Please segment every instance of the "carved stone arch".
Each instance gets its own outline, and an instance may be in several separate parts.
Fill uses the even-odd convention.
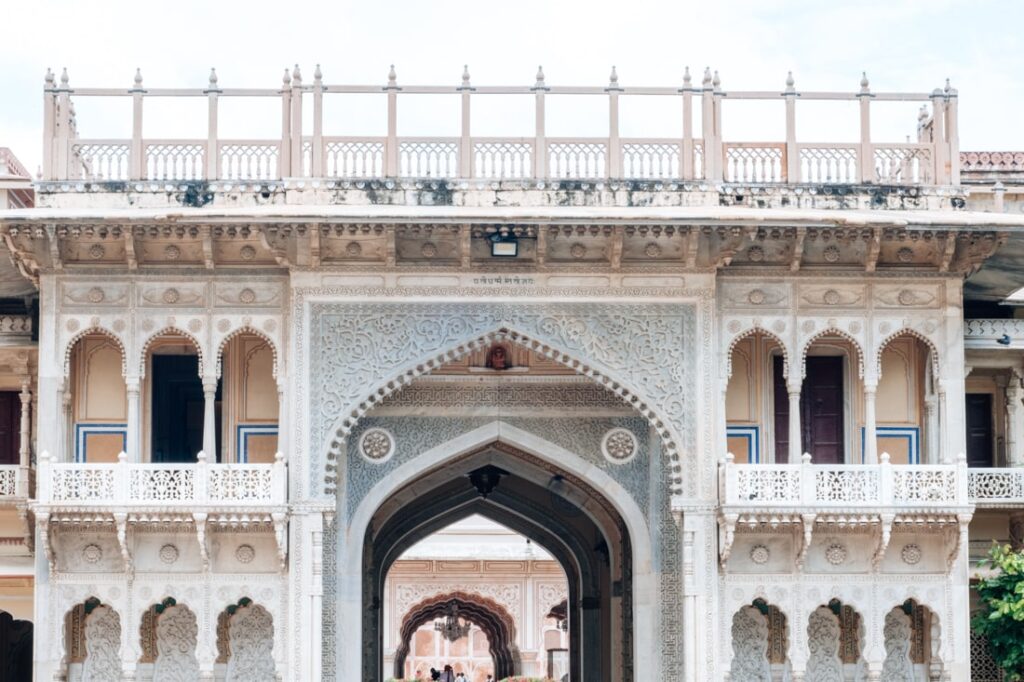
[[[811,347],[814,343],[827,336],[838,336],[849,342],[852,346],[857,358],[858,368],[858,376],[863,379],[865,371],[865,360],[863,347],[861,342],[848,332],[840,329],[834,325],[830,325],[814,333],[801,344],[799,353],[800,369],[800,378],[806,377],[806,358]]]
[[[154,679],[167,675],[169,679],[199,679],[199,668],[197,653],[199,644],[198,635],[198,620],[195,612],[183,603],[174,603],[165,607],[159,615],[155,625],[157,654],[153,672]]]
[[[756,323],[750,327],[741,331],[731,338],[728,346],[726,358],[726,381],[731,378],[732,372],[732,355],[737,345],[744,339],[759,333],[772,339],[777,343],[782,352],[783,360],[783,376],[788,378],[791,361],[791,351],[789,347],[782,339],[779,335]]]
[[[731,678],[748,682],[771,682],[772,678],[769,657],[769,626],[768,617],[753,605],[744,605],[734,612],[731,618],[731,641],[733,653],[730,665]]]
[[[77,601],[66,612],[64,618],[64,661],[83,663],[82,680],[121,679],[122,626],[120,613],[109,604],[93,596],[81,601]]]
[[[887,614],[893,609],[911,607],[913,613],[907,614],[911,617],[914,626],[924,628],[927,632],[922,631],[917,634],[918,639],[914,643],[911,654],[915,662],[929,664],[934,668],[942,669],[948,652],[947,643],[944,639],[942,625],[939,610],[933,607],[921,599],[917,591],[913,589],[902,590],[903,601],[897,602],[888,601],[893,607],[884,613]],[[927,623],[922,622],[923,618],[920,611],[927,615]]]
[[[276,678],[276,666],[274,657],[275,633],[275,624],[273,615],[269,610],[247,598],[242,598],[235,604],[229,606],[221,613],[221,617],[227,616],[224,620],[225,633],[224,652],[227,665],[226,682],[274,682]],[[218,631],[218,649],[221,649],[221,632]],[[221,618],[217,618],[220,626]]]
[[[516,630],[513,616],[500,604],[482,595],[458,591],[432,596],[414,606],[403,616],[400,628],[400,643],[396,651],[394,661],[394,676],[400,679],[404,677],[405,661],[409,653],[412,636],[419,627],[436,618],[446,616],[452,607],[456,607],[460,616],[478,626],[488,638],[489,649],[494,665],[495,677],[500,680],[521,673],[521,657],[516,641]]]
[[[85,337],[97,335],[102,336],[114,343],[121,353],[122,377],[127,377],[128,355],[125,344],[123,339],[114,332],[101,326],[94,325],[89,327],[74,334],[64,346],[63,372],[63,376],[66,380],[70,375],[70,366],[71,356],[76,345]]]
[[[928,349],[932,362],[932,373],[934,378],[938,380],[940,373],[940,356],[936,343],[924,333],[905,325],[894,332],[889,334],[878,344],[873,357],[875,374],[879,377],[881,376],[881,362],[882,354],[888,345],[893,341],[902,336],[910,336],[924,343]]]
[[[156,331],[147,337],[140,349],[137,359],[140,377],[145,377],[146,363],[147,356],[152,344],[163,337],[170,336],[179,336],[184,337],[195,347],[198,357],[199,377],[206,376],[205,354],[203,345],[195,335],[177,326],[169,325]]]
[[[677,443],[681,436],[672,430],[671,422],[642,393],[610,373],[547,343],[506,327],[501,327],[462,341],[430,356],[399,368],[361,394],[361,398],[344,411],[327,430],[322,448],[327,451],[327,460],[334,461],[342,457],[346,439],[366,413],[417,378],[428,374],[481,348],[485,348],[496,342],[514,343],[555,361],[576,372],[593,380],[599,385],[617,395],[628,405],[632,407],[654,427],[671,462],[670,492],[674,500],[683,495],[682,461],[684,457],[695,480],[700,480],[700,465],[693,453],[683,452]],[[329,463],[325,478],[328,492],[333,494],[335,478],[330,472],[334,465]]]
[[[222,367],[223,353],[226,346],[231,340],[239,336],[249,334],[259,337],[268,344],[271,350],[273,359],[272,370],[272,377],[277,380],[279,365],[279,351],[278,344],[265,332],[259,330],[248,324],[243,325],[231,331],[220,340],[216,348],[216,364],[215,369],[216,377],[220,378],[222,374]]]

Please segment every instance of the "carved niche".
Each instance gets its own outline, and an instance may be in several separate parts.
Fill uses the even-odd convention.
[[[196,653],[198,630],[195,614],[184,605],[175,605],[165,608],[158,618],[156,628],[156,641],[157,655],[153,671],[153,682],[192,682],[199,679],[199,668]]]
[[[910,618],[901,607],[893,608],[886,616],[883,632],[886,655],[883,667],[881,679],[885,681],[914,680],[914,672],[911,660],[912,635],[912,624]]]
[[[769,627],[767,618],[754,606],[745,606],[734,615],[732,625],[732,645],[734,654],[731,666],[731,679],[747,682],[771,682],[772,678],[768,654]]]
[[[226,682],[275,682],[276,675],[273,657],[273,626],[271,614],[258,604],[239,607],[229,622],[229,653],[226,678]]]
[[[841,635],[840,621],[830,608],[823,605],[810,614],[807,631],[810,655],[808,661],[806,678],[807,682],[844,682],[842,663],[839,656]]]
[[[97,606],[85,618],[84,636],[86,653],[82,671],[82,682],[104,682],[121,679],[120,641],[121,637],[121,628],[118,614],[108,606]]]

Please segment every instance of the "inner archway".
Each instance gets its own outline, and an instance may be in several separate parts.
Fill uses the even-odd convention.
[[[422,472],[419,476],[386,498],[374,512],[364,539],[363,626],[363,679],[379,680],[405,671],[384,669],[382,647],[384,586],[389,569],[410,546],[454,522],[476,514],[523,535],[551,554],[564,571],[568,587],[567,609],[569,680],[602,682],[616,678],[632,681],[632,552],[629,533],[621,516],[602,493],[575,475],[498,439]],[[514,655],[507,664],[512,674],[519,674]],[[497,680],[503,676],[495,660]]]

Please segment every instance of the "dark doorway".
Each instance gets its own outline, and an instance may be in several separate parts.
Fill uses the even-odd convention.
[[[967,461],[969,467],[991,467],[993,463],[993,421],[992,394],[978,394],[970,393],[965,395],[966,411]]]
[[[193,462],[203,443],[204,402],[202,383],[198,373],[198,357],[194,355],[152,355],[152,440],[151,461],[159,463],[176,463]],[[216,396],[217,406],[217,432],[220,432],[220,415],[221,387],[219,382]],[[219,453],[207,453],[208,461],[219,461]],[[216,444],[220,450],[219,437]]]
[[[0,612],[0,680],[7,682],[32,682],[33,625],[30,621],[17,620],[5,612]]]
[[[20,416],[21,408],[20,395],[16,392],[3,390],[0,394],[0,464],[19,464],[20,432]]]
[[[802,386],[800,402],[801,444],[803,452],[811,453],[813,463],[820,464],[842,464],[845,460],[844,398],[843,361],[842,356],[808,356],[805,361],[806,373]],[[782,370],[783,359],[776,355],[774,363],[775,435],[776,462],[788,462],[789,432],[789,403],[786,383]]]

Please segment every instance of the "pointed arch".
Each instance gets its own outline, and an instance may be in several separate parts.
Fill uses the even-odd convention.
[[[732,377],[732,356],[736,347],[741,341],[754,335],[761,334],[775,341],[778,345],[782,352],[783,362],[784,377],[788,377],[791,364],[791,353],[789,348],[779,335],[756,322],[752,326],[740,332],[733,337],[728,346],[726,361],[726,380]]]
[[[206,367],[204,350],[202,344],[195,335],[174,325],[169,325],[156,331],[146,338],[139,351],[138,359],[139,377],[145,377],[146,363],[147,357],[152,344],[163,337],[172,336],[179,336],[184,337],[195,347],[198,357],[199,376],[204,378]]]
[[[94,325],[78,332],[70,338],[64,347],[63,375],[66,380],[70,375],[70,367],[71,357],[78,342],[84,338],[90,336],[102,336],[113,342],[119,350],[121,354],[122,378],[127,377],[128,360],[128,356],[124,340],[114,332],[101,326]]]
[[[258,337],[267,343],[271,350],[273,359],[272,372],[273,379],[277,379],[279,366],[279,350],[275,341],[267,334],[248,324],[244,324],[230,332],[221,339],[215,350],[215,374],[218,379],[222,374],[222,363],[224,350],[229,342],[233,339],[243,335],[250,334]]]
[[[937,379],[940,373],[940,357],[938,349],[934,341],[924,334],[908,326],[903,326],[894,332],[887,335],[876,348],[873,356],[874,368],[877,376],[881,376],[881,363],[882,355],[888,345],[893,341],[901,337],[906,336],[912,337],[925,344],[927,348],[932,361],[932,371],[933,377]]]
[[[452,345],[429,356],[399,368],[367,389],[347,413],[338,417],[326,433],[321,448],[327,452],[326,459],[332,462],[341,457],[345,440],[366,413],[418,377],[426,375],[481,348],[497,342],[507,342],[516,344],[557,362],[581,375],[589,377],[600,386],[617,395],[628,405],[632,407],[654,427],[670,460],[670,493],[676,498],[682,496],[682,458],[686,458],[689,470],[698,481],[701,475],[700,464],[691,452],[681,454],[677,441],[679,434],[673,433],[669,420],[662,415],[660,410],[645,400],[643,393],[617,377],[548,343],[507,327],[500,327]],[[334,465],[326,462],[328,468],[325,478],[328,493],[335,492],[336,479],[330,472]]]
[[[838,336],[849,342],[852,346],[857,357],[858,365],[858,376],[863,379],[865,370],[865,360],[863,346],[853,335],[840,329],[834,325],[830,325],[816,332],[805,341],[800,348],[799,356],[800,366],[800,378],[806,377],[806,359],[808,352],[813,344],[825,337],[830,336]]]

